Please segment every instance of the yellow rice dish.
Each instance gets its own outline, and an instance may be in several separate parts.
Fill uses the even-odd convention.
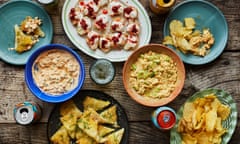
[[[144,97],[149,98],[159,99],[169,97],[170,95],[174,90],[176,86],[177,78],[177,74],[178,72],[176,64],[171,57],[165,54],[150,51],[148,52],[140,55],[136,62],[131,66],[130,79],[130,84],[135,91],[140,95]]]

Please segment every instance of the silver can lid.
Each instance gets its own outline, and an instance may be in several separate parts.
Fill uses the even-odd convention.
[[[15,115],[15,119],[17,122],[18,123],[24,125],[30,124],[33,120],[34,118],[34,113],[32,107],[28,106],[22,106],[21,108],[17,109]]]
[[[49,4],[55,1],[53,0],[37,0],[41,3],[44,4]]]

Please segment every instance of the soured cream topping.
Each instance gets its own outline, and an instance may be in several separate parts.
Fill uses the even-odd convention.
[[[111,26],[111,30],[114,31],[123,32],[124,30],[124,25],[122,21],[118,20],[114,20],[113,22],[112,20]]]
[[[87,33],[87,31],[88,33],[91,28],[91,20],[87,17],[82,17],[84,18],[80,19],[79,24],[78,22],[77,30],[80,35],[83,35]]]
[[[96,28],[100,30],[105,30],[110,19],[108,15],[106,14],[102,14],[98,16],[97,17],[95,23]]]
[[[138,14],[137,10],[133,7],[131,6],[127,6],[129,7],[124,8],[124,16],[127,18],[133,19],[137,18]]]
[[[117,1],[113,1],[112,3],[111,1],[109,8],[110,6],[110,15],[118,15],[122,14],[124,9],[123,5],[119,2]]]
[[[90,31],[87,36],[87,42],[90,46],[91,49],[96,50],[98,47],[99,40],[100,36],[97,32],[93,31]]]
[[[101,7],[107,5],[109,1],[107,0],[93,0],[97,6]]]
[[[100,48],[101,49],[105,52],[108,52],[111,48],[111,42],[108,38],[104,37],[101,37],[100,40],[99,44]]]
[[[124,47],[125,50],[134,49],[137,45],[138,41],[138,37],[134,35],[129,35],[127,39],[127,41]]]
[[[135,23],[132,23],[128,25],[126,31],[131,34],[139,34],[140,30],[140,29],[139,25]]]
[[[122,33],[113,33],[112,36],[112,41],[114,46],[120,46],[125,44],[126,39]]]
[[[99,9],[99,8],[92,0],[90,1],[89,2],[85,4],[83,11],[84,15],[86,15],[93,18],[97,16],[96,15]]]

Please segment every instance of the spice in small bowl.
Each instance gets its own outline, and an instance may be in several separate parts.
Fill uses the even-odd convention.
[[[103,85],[109,84],[114,78],[115,76],[115,68],[114,66],[109,60],[105,59],[99,59],[95,61],[90,67],[89,73],[91,78],[96,84]]]

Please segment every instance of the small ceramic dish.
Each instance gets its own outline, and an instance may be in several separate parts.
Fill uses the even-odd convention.
[[[115,68],[112,62],[106,59],[100,59],[96,60],[93,64],[92,63],[89,70],[89,74],[91,78],[96,84],[101,85],[106,85],[110,83],[114,79],[115,75]]]
[[[65,101],[73,97],[81,88],[84,82],[85,76],[85,70],[83,62],[78,54],[70,48],[64,45],[58,44],[49,44],[51,45],[46,45],[38,49],[31,55],[26,64],[25,71],[25,81],[28,87],[33,94],[40,99],[46,102],[56,103]]]
[[[169,48],[163,45],[159,44],[150,44],[142,47],[141,47],[133,52],[125,63],[124,65],[123,72],[123,80],[124,86],[127,92],[132,99],[141,104],[147,106],[153,107],[162,106],[169,103],[175,99],[178,96],[182,89],[184,85],[185,75],[185,68],[183,63],[179,56],[172,50]],[[132,82],[130,82],[131,80],[132,75],[131,73],[132,69],[136,63],[137,59],[143,55],[141,54],[145,54],[149,52],[150,51],[154,52],[158,54],[164,54],[162,55],[168,56],[168,58],[172,59],[172,64],[175,64],[174,68],[176,72],[175,79],[174,78],[175,83],[174,84],[173,83],[174,87],[170,92],[170,94],[163,98],[163,97],[156,98],[145,96],[140,95],[135,89]],[[159,77],[163,77],[158,74],[160,73],[156,73],[152,75],[149,76],[152,78],[158,79],[158,86],[156,87],[162,87],[163,85],[164,84],[159,84],[161,83]],[[156,67],[153,68],[153,70],[157,68],[157,69],[161,69],[161,65],[157,63],[156,62]],[[149,91],[153,92],[152,91],[148,89],[155,89],[153,88],[146,88],[149,93]],[[157,62],[162,61],[159,59],[155,59]],[[141,66],[144,67],[145,63]],[[162,91],[155,93],[158,94]],[[145,79],[149,78],[150,77],[146,77]],[[141,71],[141,69],[138,70]]]

